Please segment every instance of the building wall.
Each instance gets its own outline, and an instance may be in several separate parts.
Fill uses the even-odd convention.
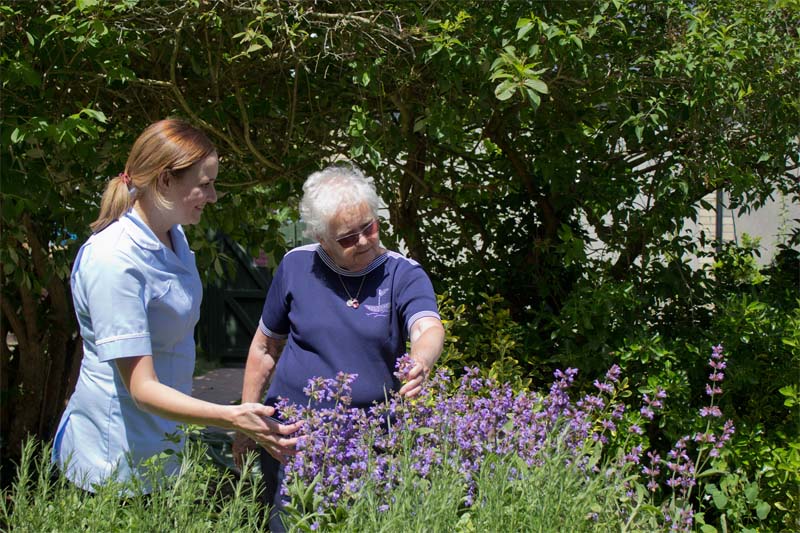
[[[741,244],[745,235],[758,240],[761,255],[757,260],[761,265],[769,264],[777,251],[778,245],[787,241],[792,229],[796,228],[800,217],[800,206],[789,198],[776,194],[773,199],[761,208],[740,215],[727,208],[728,196],[723,194],[723,226],[722,237],[724,242],[733,242]],[[699,210],[697,223],[688,222],[683,229],[698,237],[703,230],[712,247],[716,234],[716,209]],[[706,201],[714,206],[717,202],[716,193],[712,193],[705,197]],[[700,266],[703,262],[695,259],[695,266]]]

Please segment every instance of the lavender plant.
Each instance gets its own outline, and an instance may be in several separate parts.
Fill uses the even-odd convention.
[[[667,395],[660,389],[643,394],[641,410],[629,412],[622,400],[631,393],[617,366],[611,368],[603,380],[594,381],[595,391],[573,402],[568,394],[578,370],[555,371],[555,380],[546,394],[527,390],[515,392],[510,385],[482,375],[477,368],[467,368],[457,382],[447,369],[440,369],[427,384],[420,396],[409,401],[390,391],[385,401],[366,410],[350,408],[351,385],[358,376],[341,373],[333,380],[311,379],[305,391],[310,402],[301,408],[282,402],[280,409],[289,420],[304,420],[298,455],[288,462],[283,492],[290,524],[301,530],[330,529],[346,519],[350,510],[368,497],[380,514],[406,507],[398,493],[408,494],[409,486],[427,495],[443,475],[459,496],[448,503],[461,521],[492,500],[486,490],[486,479],[497,478],[491,474],[503,470],[502,483],[524,482],[555,459],[564,471],[571,468],[585,488],[598,481],[620,489],[612,491],[617,501],[611,506],[608,501],[591,512],[581,511],[587,528],[607,519],[611,508],[616,521],[627,529],[641,519],[662,530],[689,531],[693,524],[697,498],[691,499],[700,473],[729,440],[734,429],[730,421],[719,425],[721,413],[716,405],[725,366],[721,346],[713,349],[708,391],[711,403],[699,413],[706,422],[704,431],[679,439],[663,460],[657,452],[646,449],[642,426],[653,420]],[[407,357],[398,362],[397,376],[402,380],[411,364]],[[317,408],[320,401],[334,402],[333,408]],[[610,458],[616,448],[620,453],[600,464],[601,453]],[[600,499],[602,490],[589,493]],[[511,465],[498,468],[498,460]]]

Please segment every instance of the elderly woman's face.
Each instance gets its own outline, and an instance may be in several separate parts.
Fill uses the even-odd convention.
[[[382,253],[379,239],[378,222],[367,204],[362,204],[355,208],[339,211],[330,224],[330,235],[321,241],[322,246],[331,258],[342,268],[353,271],[361,270]]]

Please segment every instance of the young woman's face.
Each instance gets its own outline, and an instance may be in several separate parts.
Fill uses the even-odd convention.
[[[364,203],[355,208],[339,211],[330,224],[329,236],[321,241],[322,246],[337,265],[347,270],[356,271],[366,268],[382,251],[379,237],[378,222],[368,205]]]
[[[214,185],[218,174],[218,157],[216,153],[195,164],[185,171],[179,179],[171,177],[165,196],[167,200],[172,203],[175,222],[182,225],[197,224],[200,220],[205,204],[217,202],[217,196]]]

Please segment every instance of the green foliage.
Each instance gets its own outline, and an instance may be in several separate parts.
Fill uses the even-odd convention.
[[[731,380],[723,400],[745,435],[763,430],[763,453],[739,457],[747,479],[757,480],[758,461],[773,461],[775,473],[795,464],[796,414],[780,391],[797,384],[798,354],[797,260],[790,247],[800,239],[795,221],[787,222],[786,250],[771,269],[757,270],[750,250],[725,249],[706,270],[691,267],[706,239],[680,233],[685,219],[696,219],[706,194],[724,188],[734,209],[747,213],[778,192],[789,202],[800,202],[800,185],[790,170],[798,159],[800,52],[797,42],[800,12],[795,1],[533,2],[473,0],[435,3],[302,0],[285,5],[265,0],[222,2],[63,2],[51,0],[0,5],[3,112],[0,122],[2,308],[0,338],[13,331],[19,345],[2,344],[3,456],[29,432],[49,438],[81,354],[68,291],[68,274],[78,245],[87,237],[103,185],[120,171],[133,138],[151,121],[170,115],[184,116],[207,130],[221,150],[220,201],[189,234],[205,280],[226,275],[226,260],[206,237],[215,230],[228,234],[254,256],[263,249],[275,262],[287,248],[279,226],[295,218],[302,179],[325,162],[346,154],[373,175],[390,214],[384,244],[407,251],[432,274],[452,336],[442,360],[455,367],[476,363],[520,387],[547,381],[553,367],[575,366],[587,383],[616,362],[636,386],[650,390],[661,385],[676,400],[648,436],[668,442],[701,401],[707,347],[722,342],[731,357]],[[787,491],[765,473],[760,496],[772,506],[767,522],[777,523]]]
[[[179,458],[182,462],[180,473],[174,478],[164,479],[155,474],[153,486],[162,486],[148,495],[141,492],[141,485],[111,483],[97,487],[97,492],[92,495],[87,494],[56,473],[50,463],[48,446],[40,446],[30,439],[25,446],[14,483],[9,489],[4,489],[0,503],[0,524],[4,530],[27,532],[54,531],[187,531],[191,532],[220,531],[262,531],[266,526],[255,486],[251,478],[251,463],[246,464],[240,479],[234,479],[230,473],[218,470],[205,457],[205,450],[201,445],[189,444]]]
[[[540,354],[531,353],[525,341],[525,328],[514,321],[509,310],[500,296],[483,294],[484,301],[468,312],[465,304],[456,304],[450,296],[443,295],[438,298],[439,310],[446,330],[445,347],[438,363],[459,371],[466,367],[475,367],[488,369],[488,376],[499,381],[512,383],[515,389],[525,389],[530,387],[534,377],[545,381],[551,377],[537,373],[543,362]]]
[[[763,431],[759,430],[739,436],[733,449],[713,466],[717,474],[715,481],[705,485],[705,499],[711,503],[704,515],[704,521],[714,522],[729,530],[742,530],[795,531],[798,526],[798,492],[800,488],[798,450],[799,444],[795,436],[793,443],[783,435],[784,442],[789,442],[789,448],[783,449],[768,445],[765,441]],[[707,527],[702,531],[716,531]],[[787,452],[794,456],[789,458]]]

